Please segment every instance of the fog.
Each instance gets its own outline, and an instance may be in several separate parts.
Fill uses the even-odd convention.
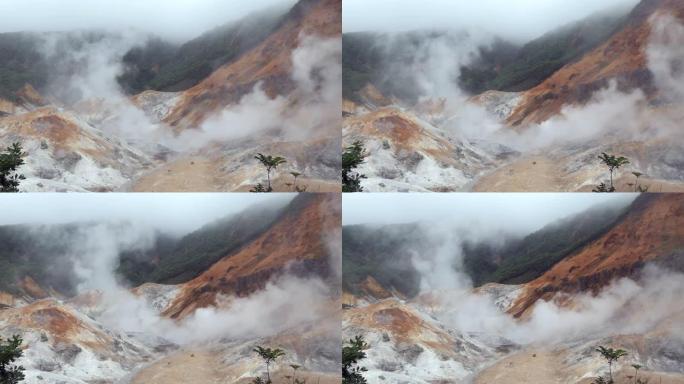
[[[3,213],[0,217],[0,225],[19,224],[52,224],[78,222],[119,221],[130,222],[138,226],[166,231],[175,234],[184,234],[215,220],[235,214],[252,205],[273,204],[285,204],[295,196],[289,193],[275,194],[229,193],[118,193],[96,194],[41,193],[40,195],[32,194],[0,194],[0,203]]]
[[[481,223],[494,230],[512,227],[522,232],[531,232],[549,223],[599,205],[626,205],[636,198],[635,194],[554,193],[487,193],[425,194],[383,193],[381,197],[373,194],[344,194],[343,201],[343,225],[364,224],[387,224],[417,222],[435,223],[440,222],[456,222],[466,226],[472,223]]]
[[[372,31],[383,31],[392,32],[424,29],[481,30],[499,35],[507,39],[517,41],[528,41],[564,24],[579,20],[596,12],[618,7],[622,8],[633,7],[639,0],[604,0],[600,1],[584,0],[571,1],[561,0],[518,0],[514,1],[500,0],[463,1],[435,0],[418,2],[410,0],[344,0],[343,13],[343,32]]]
[[[251,13],[272,7],[285,8],[294,4],[296,0],[257,0],[245,2],[214,0],[100,0],[96,1],[86,0],[5,0],[0,3],[0,32],[33,31],[59,31],[83,29],[100,29],[121,31],[130,29],[159,35],[179,42],[195,37],[212,28],[241,18]]]

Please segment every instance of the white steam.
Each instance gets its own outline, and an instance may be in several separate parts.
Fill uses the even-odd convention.
[[[186,129],[176,137],[172,128],[148,114],[132,102],[119,85],[117,79],[124,71],[122,57],[132,48],[148,37],[143,35],[132,33],[108,35],[100,39],[88,40],[88,33],[71,35],[80,41],[79,49],[58,52],[67,57],[60,57],[60,61],[74,67],[65,71],[70,74],[50,85],[50,91],[81,116],[105,132],[130,141],[145,144],[162,144],[180,152],[197,150],[213,142],[226,142],[237,139],[262,136],[267,131],[284,140],[300,140],[314,136],[329,136],[338,134],[340,123],[339,107],[341,103],[341,39],[301,35],[298,44],[290,56],[291,66],[289,76],[294,85],[294,90],[287,96],[268,97],[260,82],[236,104],[228,106],[211,115],[196,129]],[[44,38],[42,53],[48,59],[57,58],[57,48],[63,46],[65,37],[48,33]]]
[[[684,25],[677,19],[670,14],[652,16],[651,23],[651,31],[648,48],[646,52],[649,68],[653,74],[656,87],[662,92],[664,98],[668,101],[680,102],[684,100]]]
[[[218,307],[210,307],[200,308],[187,317],[179,321],[174,321],[159,314],[145,298],[137,296],[124,288],[104,293],[105,309],[99,316],[99,320],[104,324],[117,330],[129,332],[138,332],[161,337],[179,344],[188,344],[221,339],[248,339],[269,336],[292,327],[319,319],[323,314],[328,286],[319,279],[302,279],[294,277],[283,277],[267,284],[265,288],[247,297],[236,298],[218,297]]]
[[[135,295],[117,279],[115,274],[121,252],[125,251],[150,249],[154,241],[154,232],[148,228],[136,226],[129,223],[107,223],[81,228],[76,235],[69,255],[74,264],[75,273],[79,279],[78,290],[83,293],[95,290],[101,293],[101,306],[97,318],[103,324],[116,330],[128,332],[139,332],[164,338],[179,344],[186,344],[214,340],[218,338],[243,339],[272,335],[288,328],[318,319],[323,316],[330,301],[331,286],[317,278],[299,278],[285,274],[267,283],[265,288],[246,297],[239,298],[218,296],[217,307],[200,308],[180,321],[175,321],[161,315],[159,308],[155,308],[145,297]],[[332,237],[330,242],[339,241],[339,237]],[[331,243],[331,249],[336,247]]]
[[[417,105],[408,105],[409,110],[415,108],[420,115],[438,127],[468,139],[483,139],[503,144],[522,152],[556,148],[560,145],[583,143],[598,139],[605,143],[635,140],[646,140],[663,137],[681,140],[680,117],[670,111],[654,111],[644,91],[638,88],[627,91],[620,90],[616,79],[609,79],[607,86],[594,92],[585,104],[565,104],[559,114],[539,124],[531,123],[519,130],[513,130],[502,120],[500,115],[483,105],[471,102],[468,95],[457,84],[461,66],[469,65],[478,54],[478,47],[490,45],[493,40],[491,35],[475,31],[460,34],[444,33],[421,37],[417,47],[408,53],[404,52],[389,63],[385,63],[385,82],[393,83],[395,88],[406,88],[415,85],[419,100]],[[676,105],[684,103],[684,28],[681,21],[670,15],[657,14],[650,19],[651,31],[646,52],[648,69],[662,101]],[[444,100],[444,110],[437,118],[430,112],[426,115],[420,111],[420,102]],[[385,54],[391,53],[397,36],[389,35]],[[519,101],[515,94],[510,95],[513,105]]]
[[[199,148],[211,142],[223,142],[269,131],[277,132],[280,136],[288,140],[300,140],[326,131],[330,133],[339,128],[339,108],[341,104],[341,42],[335,38],[323,38],[311,36],[300,36],[299,45],[291,54],[292,69],[290,75],[295,85],[295,89],[289,97],[279,95],[274,98],[269,97],[258,83],[252,92],[243,96],[238,104],[230,106],[209,118],[196,130],[186,130],[177,138],[173,140],[173,147],[182,147]]]
[[[47,90],[66,103],[68,108],[75,108],[83,116],[107,133],[132,141],[144,141],[153,143],[168,140],[170,133],[162,124],[155,122],[140,109],[134,105],[128,95],[125,95],[116,78],[124,72],[122,60],[124,55],[141,41],[145,41],[149,36],[131,32],[94,37],[93,33],[85,32],[71,32],[65,36],[58,34],[43,34],[42,54],[51,62],[55,63],[55,71],[64,71],[67,75],[52,81]],[[68,48],[70,38],[78,41],[78,47],[74,49]]]
[[[465,240],[486,236],[486,226],[477,230],[470,224],[465,228],[441,223],[438,230],[431,229],[428,233],[429,241],[434,245],[429,252],[414,252],[413,263],[421,278],[420,289],[422,294],[435,295],[440,304],[433,314],[447,325],[458,331],[482,333],[501,336],[520,344],[539,343],[555,343],[581,339],[592,336],[599,337],[636,332],[645,332],[660,322],[684,310],[684,304],[678,299],[684,292],[684,274],[666,271],[653,266],[647,266],[638,280],[623,278],[614,281],[595,295],[584,293],[575,295],[560,293],[550,302],[538,300],[525,318],[518,321],[505,312],[506,302],[513,300],[520,291],[516,290],[500,295],[490,295],[474,290],[473,283],[464,268],[461,244]],[[489,238],[496,238],[496,234],[490,234]]]

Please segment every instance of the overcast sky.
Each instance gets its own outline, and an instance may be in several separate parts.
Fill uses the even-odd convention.
[[[50,224],[98,220],[128,220],[180,234],[194,230],[209,222],[225,217],[243,210],[250,205],[280,200],[284,202],[293,198],[294,194],[210,193],[100,193],[91,194],[41,193],[0,194],[0,225],[24,223]]]
[[[477,27],[513,40],[530,40],[556,27],[585,17],[598,11],[618,6],[633,7],[639,0],[419,0],[343,0],[343,32],[366,31],[401,31],[419,29],[459,29]]]
[[[238,19],[252,12],[274,6],[288,7],[296,0],[251,0],[247,1],[237,0],[0,0],[0,32],[35,30],[33,31],[47,31],[101,28],[112,29],[133,28],[154,33],[175,40],[186,40],[197,36],[207,30],[230,21]]]
[[[627,204],[635,198],[636,194],[555,193],[446,193],[429,194],[384,193],[380,194],[343,194],[343,224],[379,224],[402,223],[421,221],[436,222],[444,219],[469,222],[476,221],[490,225],[492,229],[507,229],[513,227],[523,232],[533,231],[555,220],[580,212],[598,204],[621,203]]]

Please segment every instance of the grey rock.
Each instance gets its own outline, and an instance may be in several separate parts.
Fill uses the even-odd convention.
[[[53,348],[54,352],[58,354],[62,360],[69,364],[73,363],[73,362],[76,357],[82,350],[79,346],[73,344],[59,343]]]

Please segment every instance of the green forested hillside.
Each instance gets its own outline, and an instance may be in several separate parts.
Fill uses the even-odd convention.
[[[129,93],[136,93],[148,89],[167,91],[176,91],[186,89],[196,84],[222,65],[235,59],[267,37],[279,24],[284,17],[284,10],[279,9],[253,14],[242,20],[224,25],[207,32],[196,38],[181,45],[176,45],[157,39],[152,39],[130,50],[123,58],[126,70],[118,79],[122,87]]]
[[[358,293],[358,286],[367,276],[371,276],[387,289],[393,289],[409,297],[413,296],[419,292],[420,279],[411,262],[412,251],[421,251],[429,247],[424,234],[420,232],[419,226],[414,224],[409,224],[375,228],[361,225],[343,227],[343,262],[343,289],[353,293]]]
[[[455,261],[462,255],[464,271],[470,276],[476,286],[489,282],[516,284],[529,281],[539,276],[565,257],[576,251],[611,228],[623,215],[627,208],[608,207],[596,207],[587,211],[550,224],[535,232],[520,238],[490,239],[479,242],[465,242],[462,249],[453,249]],[[349,292],[358,293],[358,286],[367,276],[371,276],[386,288],[392,288],[408,296],[417,295],[421,278],[410,260],[415,253],[436,251],[435,245],[430,242],[427,227],[419,224],[403,224],[378,227],[371,227],[360,225],[343,227],[343,288]]]
[[[606,40],[626,19],[627,9],[594,15],[575,23],[560,28],[522,45],[511,42],[504,37],[497,38],[491,45],[480,47],[478,56],[470,63],[460,68],[460,77],[453,79],[454,84],[473,94],[477,94],[487,90],[520,91],[534,87],[564,65],[577,59]],[[391,69],[391,65],[396,64],[400,66],[406,59],[405,52],[416,51],[417,46],[428,39],[447,38],[450,34],[443,32],[432,32],[425,31],[400,33],[390,38],[385,34],[365,32],[347,33],[343,35],[343,94],[345,98],[358,101],[358,93],[369,81],[386,94],[410,101],[417,96],[409,92],[415,89],[415,84],[411,84],[409,79],[399,79]]]
[[[282,202],[249,207],[240,213],[212,223],[180,238],[157,233],[154,245],[148,249],[122,252],[119,256],[119,264],[116,271],[123,284],[136,285],[146,282],[169,283],[180,283],[194,278],[220,259],[239,249],[264,231],[290,209],[297,209],[297,199],[285,207]],[[66,295],[73,294],[79,282],[76,275],[72,250],[81,247],[88,230],[95,223],[74,223],[76,224],[35,226],[21,225],[0,226],[0,291],[22,294],[19,281],[28,275],[45,288],[52,288]]]
[[[124,92],[132,94],[148,89],[167,91],[176,91],[189,88],[204,79],[218,67],[236,58],[263,40],[287,18],[287,9],[276,8],[253,14],[239,20],[215,28],[185,43],[173,43],[154,36],[144,37],[122,57],[123,71],[116,79]],[[107,39],[120,39],[117,34],[98,31],[78,31],[39,33],[28,32],[0,33],[0,98],[17,101],[16,92],[27,83],[44,93],[48,86],[56,84],[80,70],[83,64],[75,53],[87,44]]]
[[[626,18],[626,14],[622,13],[616,14],[611,13],[592,16],[577,23],[571,24],[546,34],[517,48],[513,45],[498,41],[491,46],[481,48],[479,58],[469,65],[461,67],[461,74],[459,78],[459,85],[464,89],[474,94],[480,93],[487,90],[520,91],[534,87],[563,66],[579,58],[584,54],[604,42],[623,22]]]
[[[121,255],[121,264],[117,271],[135,286],[144,282],[152,282],[173,284],[182,282],[192,279],[204,271],[217,261],[238,249],[243,245],[248,243],[265,230],[285,211],[282,206],[265,206],[263,207],[253,207],[237,215],[226,218],[210,224],[179,239],[160,237],[153,248],[143,251],[125,253]]]

